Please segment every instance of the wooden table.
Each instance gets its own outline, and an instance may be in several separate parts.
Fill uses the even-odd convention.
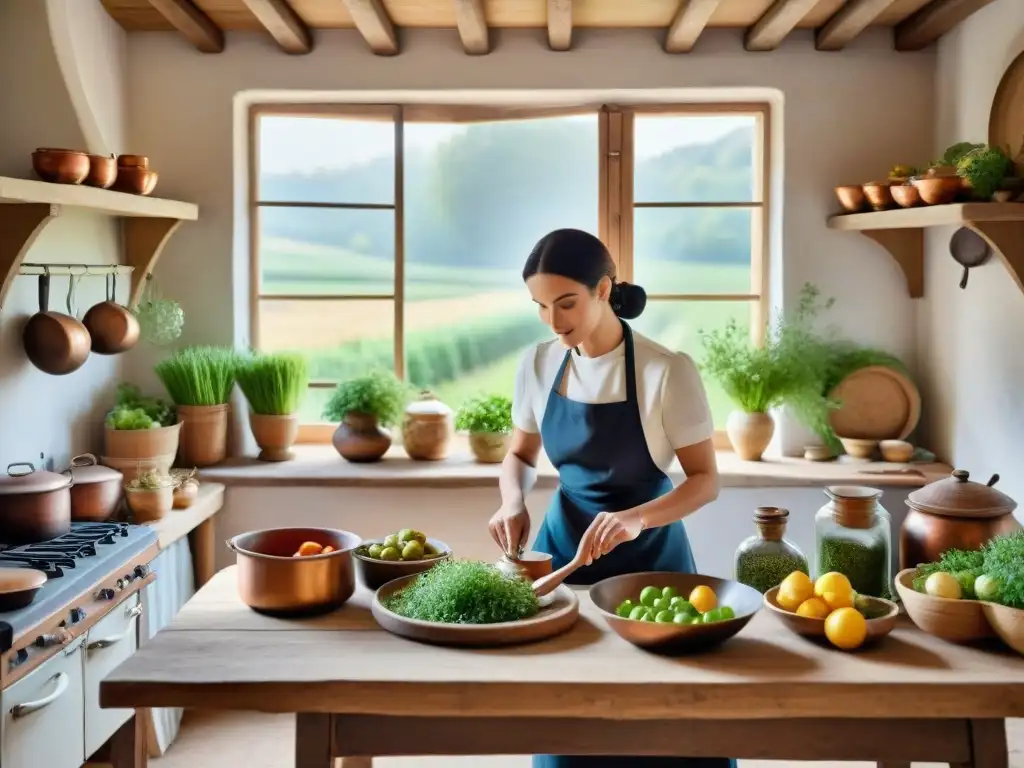
[[[102,706],[139,708],[164,706],[297,713],[296,767],[330,768],[333,757],[346,757],[344,765],[368,765],[368,756],[559,753],[688,755],[791,760],[873,760],[888,768],[916,761],[946,762],[962,768],[1006,768],[1008,762],[1004,718],[1024,716],[1024,659],[998,646],[964,649],[925,635],[905,622],[879,646],[847,654],[793,635],[763,610],[741,633],[716,651],[676,659],[645,653],[624,642],[608,629],[582,590],[580,623],[565,636],[531,646],[483,650],[440,648],[411,642],[379,630],[368,610],[370,594],[360,590],[348,605],[331,615],[309,620],[278,620],[257,615],[241,604],[236,595],[234,568],[219,572],[183,609],[174,623],[102,682]],[[140,768],[145,762],[129,725],[121,735],[115,768]]]

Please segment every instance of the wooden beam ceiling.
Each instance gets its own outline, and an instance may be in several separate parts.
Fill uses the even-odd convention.
[[[818,51],[839,51],[869,26],[884,11],[894,4],[898,0],[849,0],[849,2],[833,15],[829,20],[816,34],[815,46]]]
[[[221,53],[225,45],[223,31],[213,23],[205,13],[195,6],[191,0],[148,0],[153,8],[157,11],[194,46],[200,51],[206,53]]]
[[[933,0],[931,3],[897,25],[895,35],[895,46],[897,51],[911,51],[920,50],[937,41],[940,37],[950,31],[972,14],[989,4],[993,0]],[[1020,3],[1024,6],[1024,0],[1015,0]]]
[[[572,15],[572,0],[547,0],[547,28],[549,47],[556,51],[567,51],[571,49],[573,24]]]
[[[395,28],[380,0],[343,0],[344,4],[352,18],[356,27],[374,53],[380,55],[396,55],[400,52]]]
[[[776,49],[790,32],[796,27],[806,14],[818,4],[818,0],[776,0],[745,35],[745,48],[749,51],[770,51]]]
[[[286,53],[293,54],[309,54],[313,48],[312,36],[306,24],[295,12],[286,0],[243,0],[247,7]]]
[[[489,32],[484,12],[483,0],[454,0],[455,6],[456,24],[466,53],[473,55],[483,55],[490,52]]]
[[[664,45],[664,50],[669,53],[684,53],[692,50],[698,38],[705,28],[722,0],[682,0],[680,7],[667,32]]]

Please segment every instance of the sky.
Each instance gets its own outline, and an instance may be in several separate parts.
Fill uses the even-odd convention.
[[[351,119],[303,117],[265,116],[260,121],[260,170],[267,173],[310,172],[320,169],[340,169],[378,157],[392,157],[394,145],[394,131],[392,123],[370,122]],[[653,157],[675,148],[697,143],[707,143],[738,127],[752,124],[751,116],[666,116],[642,115],[637,117],[635,127],[635,154],[637,161]],[[428,150],[468,128],[464,125],[409,123],[404,126],[406,152],[416,149]],[[596,114],[546,119],[592,123],[595,133],[597,129]]]

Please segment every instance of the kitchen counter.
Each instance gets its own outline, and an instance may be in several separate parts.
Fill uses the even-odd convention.
[[[183,537],[188,536],[192,554],[196,588],[206,583],[214,575],[215,541],[213,516],[223,508],[225,488],[223,484],[212,482],[201,482],[198,495],[190,508],[173,510],[163,518],[146,525],[158,531],[160,550],[165,549]]]
[[[639,651],[610,631],[582,589],[580,622],[564,636],[533,645],[491,650],[452,649],[411,642],[380,630],[369,612],[371,593],[360,588],[348,605],[328,616],[302,620],[273,619],[249,611],[236,596],[234,567],[219,572],[182,610],[173,623],[103,681],[100,698],[104,707],[188,707],[297,713],[296,767],[329,768],[333,756],[346,757],[345,765],[367,766],[369,756],[522,754],[531,752],[688,754],[788,760],[874,760],[885,766],[907,766],[911,760],[959,763],[977,768],[1007,768],[1004,718],[1024,716],[1024,658],[999,647],[958,647],[924,634],[905,621],[882,644],[849,654],[794,636],[764,610],[736,637],[713,652],[674,658]],[[140,768],[132,727],[123,728],[115,768]]]

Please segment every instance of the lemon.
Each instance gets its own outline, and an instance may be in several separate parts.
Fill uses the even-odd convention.
[[[844,608],[852,608],[854,605],[854,593],[852,590],[845,592],[826,592],[819,596],[829,610],[833,611]]]
[[[943,572],[936,572],[929,575],[925,583],[925,592],[930,596],[956,600],[961,598],[962,594],[960,583],[950,574]]]
[[[797,610],[800,605],[809,598],[813,596],[813,590],[814,586],[807,574],[799,571],[795,571],[785,578],[780,585],[775,601],[785,610],[792,612]]]
[[[702,614],[714,609],[717,605],[717,598],[713,590],[709,587],[705,585],[699,585],[692,590],[689,596],[688,600],[695,609]]]
[[[835,646],[843,650],[852,650],[858,647],[864,642],[867,632],[867,623],[865,617],[852,607],[843,607],[830,613],[825,620],[825,633],[828,640]]]
[[[830,611],[827,605],[819,598],[811,597],[800,604],[796,611],[797,614],[804,617],[816,619],[824,619],[829,615]]]
[[[849,580],[844,574],[837,572],[829,572],[819,577],[814,585],[814,595],[820,597],[827,592],[832,592],[838,594],[852,593],[853,589]]]

